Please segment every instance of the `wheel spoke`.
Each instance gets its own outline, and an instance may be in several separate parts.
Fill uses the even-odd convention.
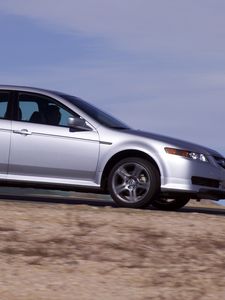
[[[135,202],[139,199],[138,198],[136,191],[136,187],[135,189],[129,190],[129,197],[128,198],[130,202]]]
[[[123,180],[126,180],[129,176],[130,178],[130,175],[122,165],[116,172],[116,174],[120,176]]]
[[[137,188],[144,190],[147,190],[145,191],[149,190],[150,184],[150,182],[149,181],[145,182],[143,182],[139,181],[137,185]]]
[[[134,169],[132,173],[133,176],[138,178],[144,170],[142,166],[138,164],[135,164]]]
[[[117,186],[115,186],[115,187],[117,194],[120,194],[126,190],[127,190],[126,185],[127,184],[123,183]]]

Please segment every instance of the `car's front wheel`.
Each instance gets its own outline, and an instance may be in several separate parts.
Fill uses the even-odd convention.
[[[113,168],[110,173],[108,180],[108,185],[109,191],[113,199],[118,205],[123,207],[138,208],[142,208],[148,206],[151,202],[155,195],[159,189],[159,174],[156,168],[152,163],[147,160],[141,158],[135,157],[131,157],[122,160],[117,163]]]
[[[158,209],[163,210],[171,211],[180,209],[181,208],[187,204],[189,202],[190,198],[186,196],[178,197],[173,199],[163,198],[155,198],[151,203],[152,206]]]

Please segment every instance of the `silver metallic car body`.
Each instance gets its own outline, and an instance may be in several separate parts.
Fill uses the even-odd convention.
[[[91,130],[83,131],[72,131],[67,127],[62,127],[11,120],[0,119],[1,154],[0,159],[0,179],[7,184],[16,184],[20,185],[27,184],[53,186],[59,188],[75,190],[79,188],[88,189],[99,191],[104,190],[107,178],[111,165],[120,159],[131,155],[143,157],[150,160],[159,169],[161,184],[161,192],[169,195],[176,193],[187,193],[197,198],[221,199],[225,197],[225,169],[218,164],[215,157],[222,157],[219,153],[205,147],[176,139],[162,136],[137,130],[129,129],[122,130],[109,128],[103,125],[81,110],[57,92],[33,88],[10,86],[0,86],[0,91],[23,91],[47,96],[58,101],[85,119]],[[166,153],[165,147],[170,147],[192,151],[205,154],[209,162],[194,161],[190,159]],[[206,178],[219,181],[219,186],[215,187],[203,185],[193,184],[192,177]]]

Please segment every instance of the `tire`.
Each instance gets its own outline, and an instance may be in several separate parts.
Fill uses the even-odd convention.
[[[135,157],[129,157],[131,158],[126,158],[118,162],[112,169],[109,175],[108,182],[108,188],[111,196],[118,206],[132,208],[143,208],[149,205],[156,194],[159,190],[160,184],[160,180],[159,173],[155,166],[147,160],[141,158]]]
[[[191,198],[183,196],[181,197],[182,196],[173,199],[161,198],[155,198],[151,203],[151,205],[155,208],[160,209],[158,210],[172,211],[177,210],[181,208],[187,204]]]

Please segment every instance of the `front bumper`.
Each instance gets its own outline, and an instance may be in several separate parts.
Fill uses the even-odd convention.
[[[209,199],[214,200],[225,199],[225,169],[215,163],[211,158],[211,163],[194,162],[190,160],[182,158],[176,158],[172,157],[169,161],[166,166],[166,177],[161,176],[161,192],[168,197],[177,195],[178,194],[188,194],[191,198],[202,199]]]

